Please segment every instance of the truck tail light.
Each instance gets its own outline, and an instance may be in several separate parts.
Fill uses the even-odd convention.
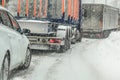
[[[61,43],[61,40],[57,40],[57,43]]]
[[[50,39],[49,42],[52,43],[61,43],[61,40],[55,39]]]
[[[49,41],[50,43],[54,43],[56,41],[54,39],[50,39]]]

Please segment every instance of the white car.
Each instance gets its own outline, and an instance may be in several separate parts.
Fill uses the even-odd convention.
[[[29,67],[30,65],[31,59],[31,55],[29,47],[29,41],[25,35],[24,34],[25,31],[28,31],[26,30],[22,31],[19,25],[16,20],[10,13],[8,10],[2,7],[0,7],[0,80],[8,80],[9,75],[11,70],[12,70],[19,67],[23,69],[25,69]]]

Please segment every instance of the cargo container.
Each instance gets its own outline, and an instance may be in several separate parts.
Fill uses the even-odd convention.
[[[82,26],[84,34],[84,36],[89,37],[94,37],[103,38],[108,37],[111,31],[114,30],[118,29],[119,25],[118,27],[118,17],[119,9],[117,8],[112,7],[107,5],[101,4],[83,4],[83,7],[82,5],[84,12],[84,17]]]

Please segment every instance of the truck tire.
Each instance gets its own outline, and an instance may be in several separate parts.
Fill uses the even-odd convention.
[[[71,44],[75,44],[76,43],[76,39],[72,39]]]
[[[105,38],[109,37],[110,33],[110,31],[104,31],[103,34],[104,38]]]
[[[60,48],[55,52],[59,53],[63,53],[67,50],[66,49],[65,45],[61,45]]]
[[[77,39],[76,40],[77,30],[75,27],[72,31],[72,35],[71,38],[72,36],[71,44],[75,44]]]
[[[58,52],[63,53],[66,51],[66,46],[64,45],[65,46],[60,46],[60,51]]]
[[[80,33],[77,35],[79,35],[79,39],[76,41],[81,42],[82,40],[83,33],[82,30],[78,32]]]
[[[26,69],[30,66],[32,54],[31,56],[31,50],[28,48],[26,52],[26,56],[24,64],[19,68],[22,69]]]
[[[57,51],[57,53],[64,53],[67,49],[67,43],[68,43],[66,39],[65,40],[65,44],[60,46],[60,47]]]
[[[71,40],[67,40],[67,50],[70,49],[71,45]]]
[[[101,33],[101,37],[99,38],[106,38],[110,35],[110,31],[104,31],[102,32]]]
[[[2,65],[1,72],[1,80],[9,80],[9,74],[10,70],[9,72],[10,64],[8,53],[7,53],[4,58]]]

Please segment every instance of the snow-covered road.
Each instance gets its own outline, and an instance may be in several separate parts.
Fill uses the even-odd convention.
[[[120,80],[120,32],[113,32],[110,36],[109,38],[105,39],[95,40],[97,39],[83,39],[82,43],[78,43],[74,45],[73,44],[70,50],[69,50],[65,53],[57,54],[59,53],[49,52],[35,52],[37,53],[33,54],[32,61],[30,68],[26,70],[18,71],[13,72],[13,74],[11,78],[11,80]]]

